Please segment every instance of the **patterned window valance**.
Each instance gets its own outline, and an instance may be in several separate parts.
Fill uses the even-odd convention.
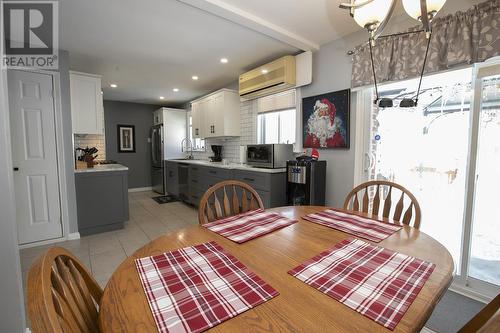
[[[500,0],[490,0],[473,7],[465,12],[460,12],[441,18],[435,19],[432,24],[433,32],[425,73],[431,73],[452,68],[456,66],[480,62],[500,54]],[[392,36],[378,39],[374,48],[374,64],[378,82],[395,81],[418,77],[422,67],[426,46],[425,32],[404,35]],[[373,77],[368,44],[366,43],[356,48],[353,58],[352,79],[352,87],[364,86],[373,84]],[[421,25],[409,30],[416,31],[421,30]]]

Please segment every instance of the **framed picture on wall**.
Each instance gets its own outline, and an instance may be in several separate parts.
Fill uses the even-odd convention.
[[[350,89],[349,89],[303,98],[302,104],[303,116],[303,144],[304,148],[320,148],[343,149],[348,149],[350,144],[349,122],[350,120]]]
[[[135,153],[135,125],[117,125],[118,150],[119,153]]]

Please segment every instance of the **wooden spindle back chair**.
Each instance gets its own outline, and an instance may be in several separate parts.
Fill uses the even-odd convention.
[[[51,332],[60,333],[66,332],[76,333],[99,332],[98,320],[99,305],[103,292],[98,284],[78,259],[64,248],[52,247],[34,262],[29,271],[27,284],[28,312],[32,333],[39,333]]]
[[[252,210],[261,209],[265,209],[260,196],[252,187],[245,183],[234,180],[226,180],[218,183],[209,188],[204,194],[200,201],[198,212],[199,221],[200,225],[227,217],[232,216]]]
[[[413,194],[403,186],[392,182],[386,181],[376,180],[363,183],[353,189],[346,197],[343,208],[347,210],[362,212],[376,216],[381,216],[385,218],[391,218],[395,221],[410,225],[413,216],[413,227],[419,229],[421,220],[421,211],[419,203]],[[399,190],[402,193],[393,198],[393,189]],[[404,208],[408,200],[408,207]],[[393,203],[397,203],[393,210]],[[360,205],[360,194],[362,197]],[[390,216],[392,210],[394,213]]]
[[[457,333],[468,333],[479,332],[481,333],[500,332],[500,294],[499,294],[478,313],[465,325]]]

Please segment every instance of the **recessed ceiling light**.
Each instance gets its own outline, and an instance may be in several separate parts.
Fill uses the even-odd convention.
[[[268,70],[266,69],[262,69],[261,72],[263,74],[267,74],[268,72]]]
[[[166,97],[163,96],[160,96],[159,99],[162,100]]]
[[[173,88],[174,93],[175,92],[179,92],[179,89],[177,88]]]
[[[228,59],[226,58],[222,58],[221,57],[220,62],[224,64],[228,63]]]
[[[113,88],[117,88],[117,84],[112,83],[111,85],[110,83],[110,87]]]
[[[195,81],[199,79],[198,76],[194,75],[193,77],[192,75],[192,80],[196,80]]]

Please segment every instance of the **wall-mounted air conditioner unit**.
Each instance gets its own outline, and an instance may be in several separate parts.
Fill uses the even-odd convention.
[[[285,56],[267,64],[261,66],[239,76],[239,95],[244,99],[252,99],[291,89],[300,86],[312,83],[312,52],[305,52],[296,56]]]

